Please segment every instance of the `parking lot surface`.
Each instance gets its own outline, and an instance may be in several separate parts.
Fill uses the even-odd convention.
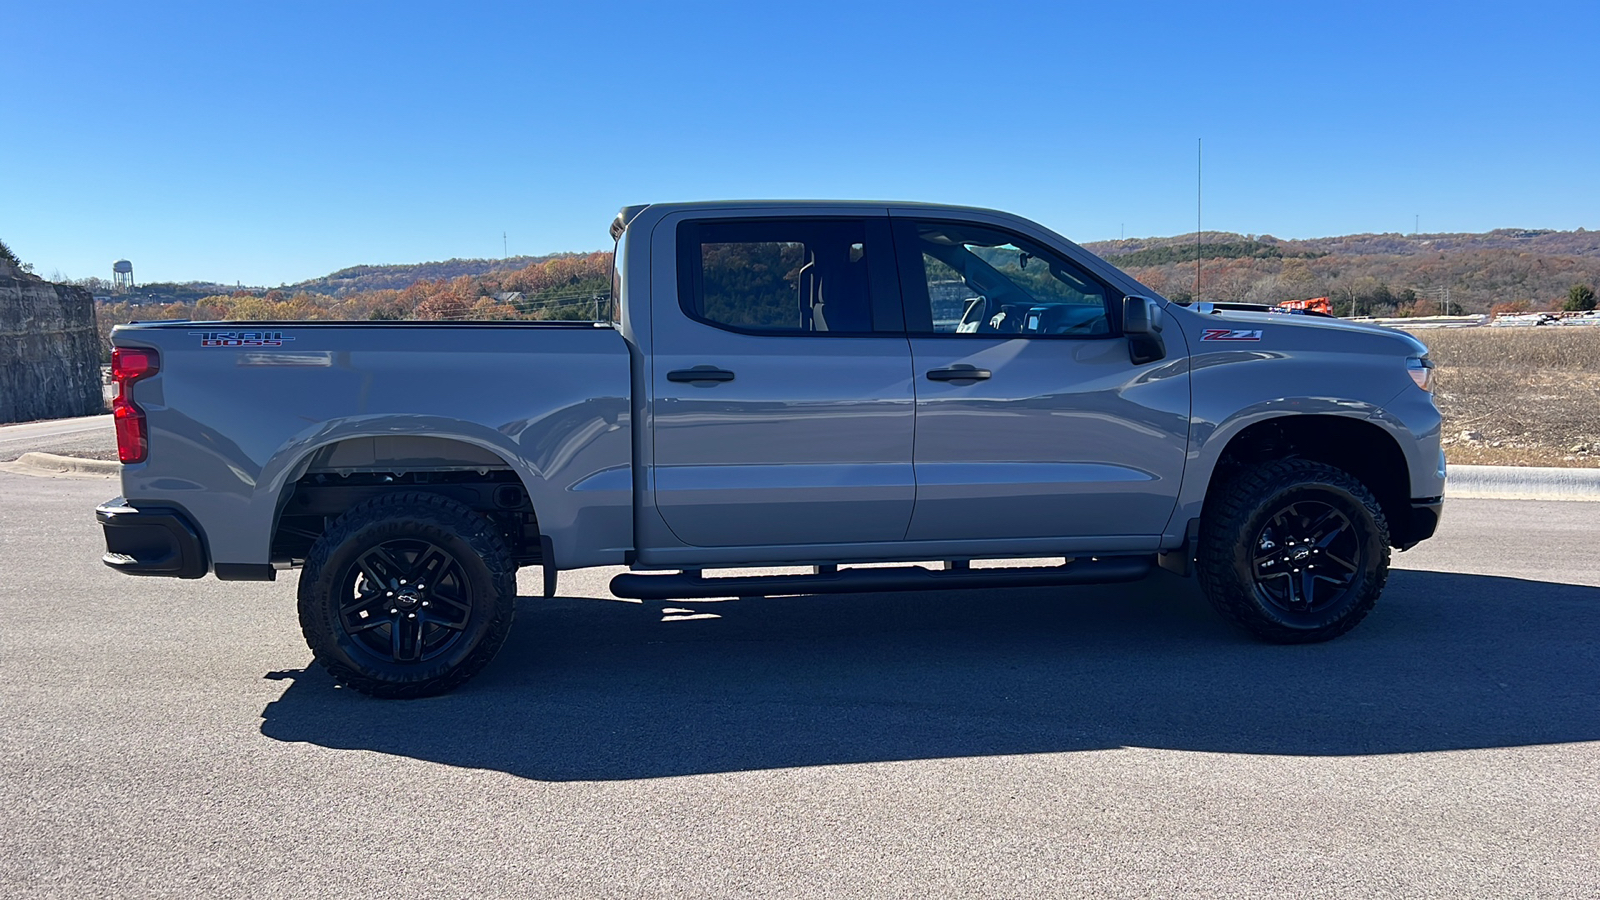
[[[1594,504],[1450,500],[1438,539],[1402,555],[1375,613],[1350,635],[1323,646],[1267,647],[1233,632],[1207,608],[1191,582],[1162,573],[1134,586],[639,604],[609,598],[606,572],[563,573],[558,599],[537,598],[538,570],[524,572],[517,627],[500,659],[456,694],[422,701],[378,701],[338,688],[311,662],[295,621],[293,573],[273,585],[127,578],[102,567],[92,506],[118,492],[114,480],[0,475],[0,897],[424,897],[480,895],[573,897],[1510,896],[1593,897],[1600,893],[1600,581]]]

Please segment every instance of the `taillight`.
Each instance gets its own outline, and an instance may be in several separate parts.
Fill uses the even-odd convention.
[[[148,431],[144,412],[133,402],[132,387],[136,381],[154,374],[159,370],[159,356],[155,350],[140,348],[118,348],[112,351],[112,377],[117,389],[112,404],[119,459],[123,464],[144,462],[148,454]]]

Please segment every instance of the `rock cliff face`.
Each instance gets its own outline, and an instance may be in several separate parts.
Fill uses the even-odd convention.
[[[100,353],[93,298],[88,291],[77,287],[52,284],[0,261],[0,423],[96,414],[104,411],[100,371]]]

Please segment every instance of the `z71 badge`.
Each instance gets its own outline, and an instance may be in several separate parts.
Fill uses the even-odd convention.
[[[236,332],[191,332],[190,335],[201,337],[201,347],[281,347],[287,342],[293,341],[294,337],[286,337],[282,332],[268,331],[240,331]]]
[[[1262,339],[1263,330],[1215,328],[1208,328],[1203,331],[1201,341],[1258,341]]]

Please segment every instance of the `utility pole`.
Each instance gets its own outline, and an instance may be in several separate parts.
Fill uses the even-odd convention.
[[[503,253],[502,260],[508,258],[508,252],[507,233],[503,231]]]
[[[1439,304],[1441,315],[1451,315],[1453,306],[1452,288],[1448,286],[1441,286],[1419,289],[1413,288],[1414,293],[1419,297],[1434,299]]]

